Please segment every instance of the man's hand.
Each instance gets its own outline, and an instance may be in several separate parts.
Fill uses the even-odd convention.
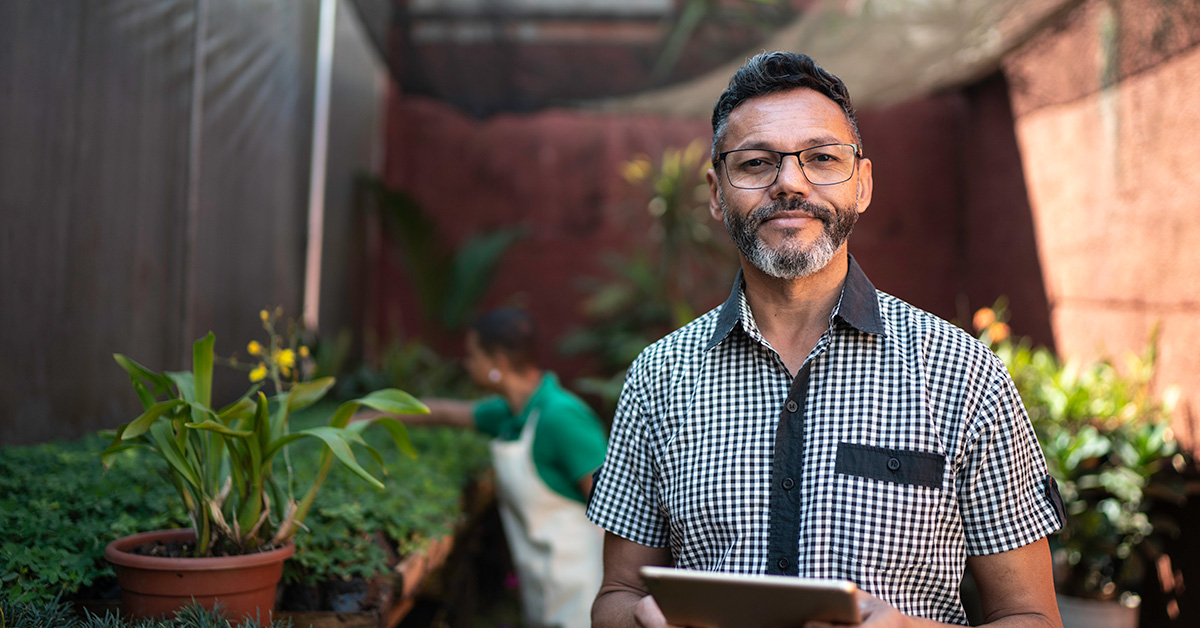
[[[669,548],[654,548],[641,545],[606,531],[604,549],[604,577],[597,597],[592,608],[592,624],[594,628],[664,628],[668,625],[659,607],[645,589],[638,571],[642,565],[669,565],[671,561]]]
[[[637,624],[640,628],[671,628],[674,626],[667,623],[664,616],[656,602],[652,596],[647,595],[638,602],[634,610],[634,617]]]
[[[967,563],[977,583],[985,626],[1009,628],[1062,628],[1055,597],[1048,541],[1044,538],[1023,547],[996,554],[969,557]],[[859,589],[856,599],[862,616],[862,625],[877,628],[913,628],[944,625],[933,621],[906,616],[886,602]],[[833,626],[825,622],[808,622],[805,628],[825,628]]]
[[[860,589],[856,593],[856,602],[861,614],[861,626],[875,628],[908,628],[912,625],[909,617],[904,615],[888,603]],[[805,623],[805,628],[846,628],[843,624],[831,624],[827,622],[815,621]]]

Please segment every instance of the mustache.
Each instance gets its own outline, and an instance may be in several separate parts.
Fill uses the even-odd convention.
[[[755,229],[763,223],[780,213],[789,212],[802,212],[827,224],[831,223],[835,219],[832,211],[802,198],[792,197],[787,197],[774,200],[768,204],[755,209],[751,214],[748,221]]]

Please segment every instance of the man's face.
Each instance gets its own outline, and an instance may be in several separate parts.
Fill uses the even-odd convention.
[[[715,218],[722,220],[746,260],[766,274],[783,279],[792,279],[809,275],[825,267],[843,248],[859,214],[866,209],[871,197],[871,165],[869,160],[861,159],[854,174],[847,182],[831,185],[813,185],[805,178],[796,157],[785,157],[775,184],[763,189],[741,189],[732,186],[725,175],[723,163],[707,173],[710,190],[710,209]],[[789,152],[830,143],[855,143],[854,134],[844,113],[832,100],[810,89],[798,88],[749,99],[733,110],[729,116],[721,151],[749,148],[761,148]]]

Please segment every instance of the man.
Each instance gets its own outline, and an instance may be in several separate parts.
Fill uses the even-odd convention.
[[[532,319],[522,310],[508,308],[490,311],[475,320],[466,336],[464,366],[474,383],[497,394],[480,402],[443,399],[426,399],[430,414],[399,416],[408,425],[444,425],[475,429],[494,437],[491,448],[500,514],[519,581],[525,625],[535,628],[586,628],[590,623],[590,605],[598,590],[602,569],[602,533],[585,516],[584,504],[592,486],[592,474],[604,459],[606,444],[604,429],[597,416],[584,402],[560,386],[556,376],[539,368],[534,360],[535,332]]]
[[[1061,505],[1027,417],[1003,364],[985,346],[950,324],[875,289],[846,249],[847,237],[872,198],[872,163],[864,157],[851,101],[844,84],[803,55],[775,52],[758,55],[737,72],[713,111],[713,167],[707,172],[711,214],[723,222],[741,253],[741,270],[727,302],[646,349],[631,367],[617,410],[609,450],[589,508],[589,517],[606,530],[604,580],[592,610],[594,626],[662,626],[666,621],[637,576],[641,565],[670,565],[691,569],[849,579],[858,585],[864,626],[920,626],[967,623],[958,592],[965,567],[973,571],[988,626],[1059,626],[1046,537],[1061,525]]]

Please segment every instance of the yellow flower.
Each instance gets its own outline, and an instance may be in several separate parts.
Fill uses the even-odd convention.
[[[267,374],[267,369],[265,364],[260,362],[249,374],[249,378],[251,382],[257,382],[263,380]]]
[[[294,367],[295,363],[295,353],[290,349],[284,349],[277,355],[277,361],[280,366],[286,369]]]
[[[260,318],[263,322],[268,322],[270,315],[266,309],[262,309],[259,314]]]
[[[973,320],[974,327],[978,331],[983,331],[992,325],[996,320],[996,313],[990,308],[982,308],[975,313]]]
[[[310,354],[309,349],[305,346],[300,346],[299,349],[299,355],[302,357],[308,357]]]
[[[259,342],[255,341],[251,341],[247,346],[247,350],[250,355],[260,355],[262,352],[262,346]]]
[[[653,166],[646,155],[641,155],[636,158],[624,164],[622,170],[622,175],[625,180],[632,184],[636,184],[646,179],[649,175]]]
[[[287,367],[281,367],[281,372],[284,377],[291,377],[291,369]]]

